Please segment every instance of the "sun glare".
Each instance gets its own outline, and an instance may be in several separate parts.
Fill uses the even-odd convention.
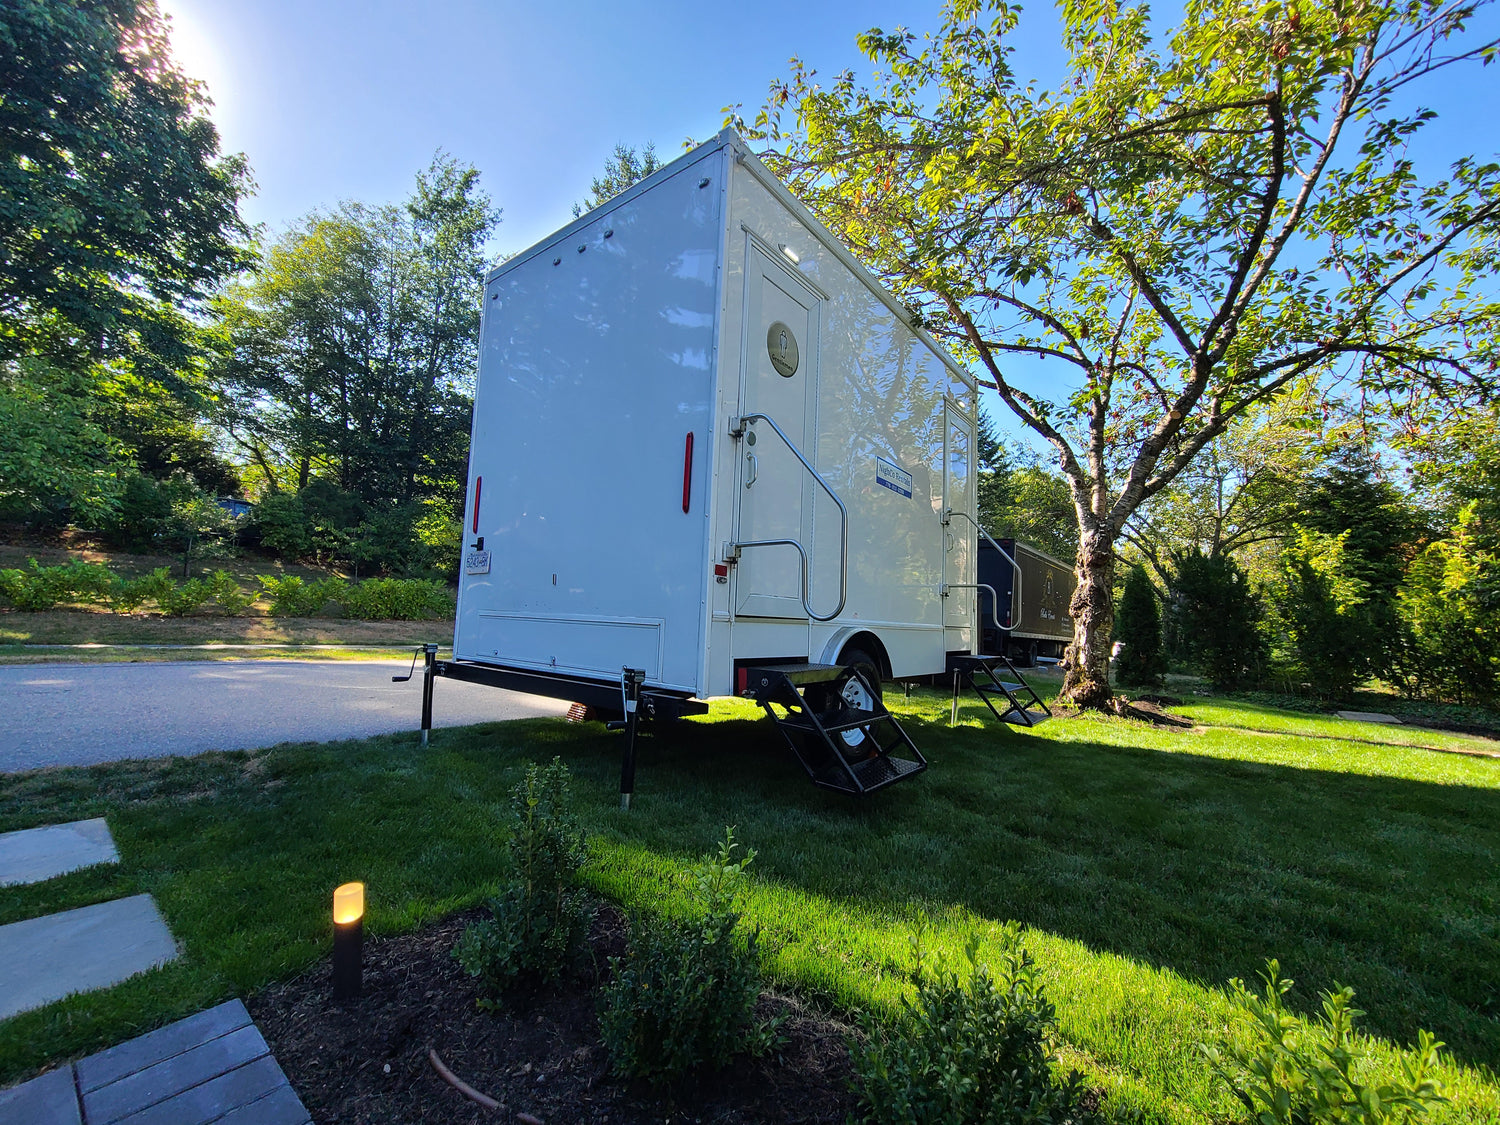
[[[215,118],[222,118],[227,91],[226,74],[223,55],[206,22],[189,0],[161,0],[159,6],[162,13],[169,21],[172,55],[186,77],[201,81],[205,85],[207,94],[215,103],[213,114]]]

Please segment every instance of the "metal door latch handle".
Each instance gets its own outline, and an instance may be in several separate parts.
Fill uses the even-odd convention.
[[[758,476],[758,460],[755,454],[751,453],[746,457],[747,467],[747,474],[744,486],[748,489],[754,484]]]

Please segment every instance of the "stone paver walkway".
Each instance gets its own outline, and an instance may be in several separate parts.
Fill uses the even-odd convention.
[[[43,826],[0,834],[0,887],[39,882],[93,865],[119,862],[119,856],[105,820],[97,818],[63,824]]]
[[[0,1020],[76,993],[111,986],[142,972],[175,959],[179,954],[177,945],[150,895],[141,894],[0,926]]]
[[[310,1118],[240,1000],[236,999],[0,1092],[0,1125],[310,1125]]]

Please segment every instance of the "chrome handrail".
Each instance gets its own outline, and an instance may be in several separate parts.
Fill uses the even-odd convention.
[[[1019,627],[1021,615],[1020,609],[1023,605],[1023,572],[1015,558],[1008,552],[968,513],[949,507],[944,513],[942,522],[945,527],[956,514],[968,520],[1014,569],[1016,577],[1015,591],[1012,608],[1017,609],[1015,620],[1008,626],[1000,625],[998,618],[998,598],[992,587],[983,587],[990,589],[994,600],[992,611],[995,618],[997,627],[1003,631],[1012,631]]]
[[[847,596],[848,514],[845,504],[772,418],[764,413],[751,413],[732,418],[730,425],[730,436],[737,441],[743,437],[748,423],[760,420],[766,421],[786,446],[838,507],[841,521],[840,536],[839,597],[837,607],[827,615],[815,613],[810,604],[810,566],[806,548],[796,539],[779,539],[739,542],[732,544],[735,551],[748,547],[791,546],[797,549],[801,560],[801,599],[808,618],[818,621],[827,621],[838,617],[845,607]]]
[[[970,588],[986,590],[990,592],[992,599],[992,616],[997,630],[1008,631],[1009,627],[1001,624],[998,615],[998,595],[994,587],[988,584],[980,583],[958,584],[951,584],[943,583],[940,589],[940,596],[947,597],[949,589]]]

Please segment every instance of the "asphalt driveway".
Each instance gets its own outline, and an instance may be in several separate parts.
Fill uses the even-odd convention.
[[[325,741],[417,729],[420,723],[421,675],[397,685],[390,676],[407,671],[407,661],[342,661],[308,662],[275,659],[197,663],[50,664],[0,666],[0,773],[60,765],[82,765],[128,758],[188,755],[213,750],[258,748],[286,741]],[[439,678],[434,691],[434,726],[449,726],[566,713],[567,703]]]

